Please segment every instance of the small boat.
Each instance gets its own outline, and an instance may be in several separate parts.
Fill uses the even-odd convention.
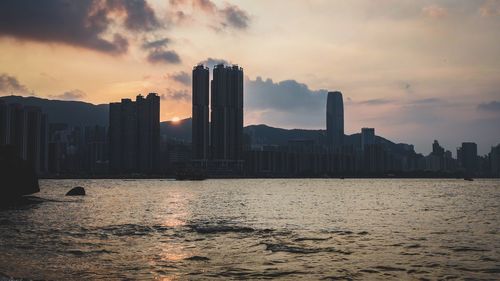
[[[464,180],[467,181],[474,181],[474,179],[470,177],[465,177]]]

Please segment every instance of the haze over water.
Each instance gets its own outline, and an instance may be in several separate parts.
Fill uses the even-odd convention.
[[[53,200],[29,207],[0,211],[0,273],[9,276],[52,280],[67,279],[201,279],[256,279],[271,278],[294,279],[360,279],[364,280],[411,279],[472,279],[495,280],[500,278],[500,182],[492,180],[407,180],[265,179],[241,179],[192,182],[153,180],[42,180],[40,197]],[[88,195],[80,198],[64,197],[66,190],[77,185],[85,186]]]

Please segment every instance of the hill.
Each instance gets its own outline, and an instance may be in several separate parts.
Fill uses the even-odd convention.
[[[39,106],[48,116],[49,123],[67,123],[72,126],[87,126],[98,125],[108,127],[109,109],[108,104],[94,105],[94,104],[78,101],[68,101],[52,100],[35,97],[5,96],[0,98],[7,103],[16,103],[28,106]],[[289,140],[313,140],[319,144],[324,143],[326,133],[325,130],[287,129],[271,127],[263,124],[258,125],[249,125],[244,128],[244,133],[250,136],[253,145],[287,145]],[[191,138],[192,118],[187,118],[176,122],[170,121],[165,121],[160,123],[161,137],[173,140],[185,142],[191,142]],[[390,149],[395,152],[404,153],[407,144],[396,144],[391,141],[379,136],[375,136],[378,143],[383,143]],[[361,143],[361,135],[359,133],[351,135],[345,135],[345,144],[352,144],[359,147]]]
[[[7,96],[4,96],[0,98],[7,103],[15,103],[27,106],[37,106],[41,108],[44,113],[47,113],[49,123],[66,123],[72,126],[90,126],[94,125],[107,126],[108,122],[108,104],[94,105],[94,104],[78,101],[70,101],[52,100],[35,97]]]

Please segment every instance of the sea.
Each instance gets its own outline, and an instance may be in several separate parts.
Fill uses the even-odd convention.
[[[246,280],[250,279],[313,280],[500,280],[500,181],[483,179],[470,182],[459,179],[228,179],[196,181],[99,179],[95,180],[40,180],[39,203],[0,210],[0,280]],[[86,188],[87,196],[69,197],[64,194],[76,185]]]

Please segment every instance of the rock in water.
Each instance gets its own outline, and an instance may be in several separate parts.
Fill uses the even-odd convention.
[[[16,149],[12,146],[0,146],[0,203],[4,202],[9,202],[13,200],[21,198],[22,196],[32,194],[40,191],[39,187],[38,178],[32,164],[20,158]]]
[[[65,194],[67,195],[65,196],[83,196],[87,193],[85,193],[85,189],[82,187],[78,186],[73,188]]]

